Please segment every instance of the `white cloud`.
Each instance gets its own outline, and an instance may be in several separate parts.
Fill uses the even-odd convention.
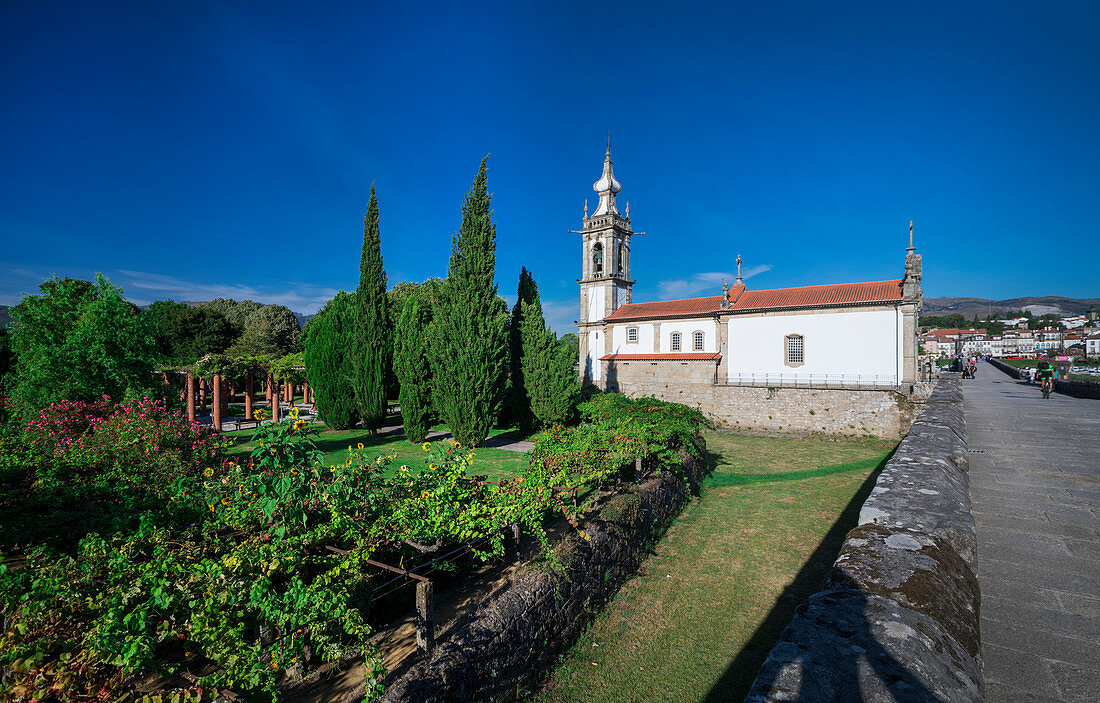
[[[662,280],[658,282],[660,300],[669,300],[710,295],[720,295],[723,281],[730,284],[736,279],[736,273],[720,272],[707,272],[696,274],[687,278]],[[747,279],[772,269],[772,265],[762,264],[742,269],[742,278]]]

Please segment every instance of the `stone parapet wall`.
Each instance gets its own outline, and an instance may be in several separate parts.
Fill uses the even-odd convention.
[[[992,358],[987,362],[996,368],[1008,374],[1014,378],[1020,379],[1023,378],[1023,374],[1022,370],[1018,368],[994,358]]]
[[[1079,398],[1100,399],[1100,381],[1069,379],[1067,380],[1055,380],[1054,391]],[[995,359],[991,359],[989,363],[1013,377],[1019,379],[1024,378],[1024,372],[1020,369]]]
[[[683,471],[675,474],[661,471],[649,475],[640,483],[612,497],[595,518],[582,525],[585,537],[571,536],[556,550],[565,568],[538,567],[528,571],[476,609],[455,629],[456,634],[441,642],[427,659],[417,664],[396,681],[388,682],[383,700],[388,703],[430,701],[491,703],[516,699],[519,689],[531,689],[560,653],[569,648],[593,616],[646,557],[648,549],[696,490],[705,468],[705,443],[698,439],[699,458],[684,450],[681,455]]]
[[[859,526],[849,533],[821,590],[802,604],[761,668],[745,703],[792,701],[983,701],[984,689],[979,627],[980,593],[974,570],[976,536],[970,498],[965,422],[959,373],[946,373],[878,479],[860,514]]]
[[[813,433],[870,435],[893,439],[900,438],[919,411],[920,403],[891,389],[774,388],[732,385],[715,382],[715,361],[662,361],[604,362],[605,389],[636,397],[649,396],[697,408],[723,428],[732,431],[806,434]]]

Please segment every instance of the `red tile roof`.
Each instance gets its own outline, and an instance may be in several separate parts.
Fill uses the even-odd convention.
[[[750,291],[743,286],[735,286],[727,292],[731,303],[725,310],[736,312],[778,309],[818,307],[901,301],[902,297],[902,280],[857,283],[819,285],[793,288]],[[690,316],[713,314],[722,311],[722,295],[697,298],[623,305],[605,319],[612,320],[641,319]]]
[[[736,311],[813,307],[900,301],[902,297],[902,280],[890,280],[887,281],[822,285],[755,291],[744,291],[730,308]]]
[[[722,295],[697,298],[656,302],[627,304],[620,307],[605,319],[611,320],[641,318],[674,317],[713,313],[721,310]]]
[[[630,361],[641,361],[674,360],[682,361],[693,360],[718,360],[722,357],[720,353],[668,353],[646,354],[617,354],[613,353],[602,356],[599,360]]]

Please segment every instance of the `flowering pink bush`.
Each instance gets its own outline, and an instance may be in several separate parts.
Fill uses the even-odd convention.
[[[92,474],[124,483],[155,489],[183,472],[189,473],[216,457],[225,444],[211,427],[188,422],[182,413],[167,411],[163,400],[145,398],[116,403],[107,396],[93,401],[59,401],[41,410],[37,418],[26,425],[28,443],[37,456],[36,467],[37,480],[41,483],[63,482],[76,476],[91,478]]]

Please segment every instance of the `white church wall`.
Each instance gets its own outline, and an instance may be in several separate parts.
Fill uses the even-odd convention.
[[[653,353],[654,345],[654,326],[650,323],[641,323],[639,324],[624,324],[613,326],[612,331],[611,349],[612,353],[634,354]],[[637,342],[628,342],[628,333],[629,328],[638,328]]]
[[[864,310],[752,316],[731,316],[728,320],[728,347],[725,351],[729,382],[757,382],[769,377],[782,377],[783,381],[814,381],[823,380],[885,386],[896,385],[900,376],[902,357],[901,333],[902,317],[896,309],[884,310]],[[785,337],[796,334],[803,336],[804,364],[789,367],[785,362]]]
[[[603,356],[604,340],[599,331],[594,330],[589,332],[588,347],[588,357],[586,363],[587,375],[593,382],[601,380],[601,366],[599,359]]]
[[[588,292],[589,294],[589,307],[587,320],[592,322],[602,320],[605,316],[605,307],[604,303],[605,293],[603,287],[591,287]]]
[[[693,348],[693,333],[701,330],[704,334],[704,345],[703,352],[717,352],[716,337],[717,326],[713,319],[693,319],[683,321],[670,321],[660,323],[660,353],[672,353],[671,339],[673,333],[678,332],[681,336],[681,344],[680,353],[698,352]]]

